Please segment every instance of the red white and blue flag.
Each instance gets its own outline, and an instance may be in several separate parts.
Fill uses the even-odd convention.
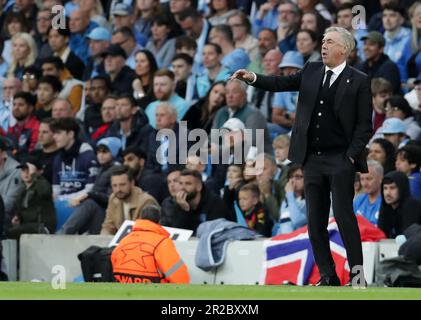
[[[264,246],[266,257],[263,268],[263,275],[260,283],[268,285],[272,284],[276,285],[288,283],[299,285],[316,284],[320,277],[317,266],[315,264],[311,244],[309,239],[307,227],[303,227],[291,233],[274,237],[264,242]],[[335,219],[331,218],[328,225],[331,252],[336,266],[336,272],[343,285],[349,281],[349,267],[347,262],[346,253]],[[361,234],[362,241],[378,241],[385,238],[384,234],[366,219],[360,216],[357,218]]]

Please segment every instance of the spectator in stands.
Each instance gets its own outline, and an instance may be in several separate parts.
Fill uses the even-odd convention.
[[[132,94],[133,90],[132,83],[136,76],[135,72],[131,68],[126,65],[126,61],[127,57],[126,53],[119,45],[111,44],[102,54],[105,60],[104,59],[105,73],[109,76],[111,84],[111,92],[115,94],[120,94],[127,93]]]
[[[318,61],[322,60],[318,46],[319,46],[317,35],[314,31],[306,29],[302,29],[297,32],[296,43],[297,51],[300,52],[304,59],[304,63],[309,62]]]
[[[276,30],[278,22],[278,17],[279,13],[277,8],[281,1],[279,0],[268,0],[260,5],[259,9],[256,15],[252,21],[253,27],[253,35],[258,36],[262,29],[267,28],[272,30]]]
[[[83,81],[93,78],[101,74],[105,73],[104,60],[101,54],[109,47],[111,40],[111,34],[106,28],[102,27],[97,27],[90,32],[87,36],[89,43],[89,56],[87,60],[85,69],[83,75]]]
[[[377,226],[379,215],[380,208],[382,201],[381,191],[383,178],[383,167],[378,161],[374,160],[367,160],[368,169],[368,173],[364,173],[360,174],[360,180],[363,191],[361,194],[356,196],[353,203],[354,213],[362,216],[369,220],[373,225]]]
[[[196,53],[194,56],[194,62],[198,69],[194,68],[195,72],[202,72],[203,52],[204,45],[208,42],[208,38],[211,26],[208,20],[204,18],[200,12],[193,8],[188,8],[179,14],[180,25],[184,31],[186,35],[194,39],[197,43],[197,48]]]
[[[140,108],[145,110],[149,103],[155,100],[153,89],[153,79],[154,75],[158,68],[154,55],[150,51],[146,50],[141,50],[136,53],[135,58],[136,63],[135,70],[137,77],[132,83],[133,90],[133,94]]]
[[[63,88],[59,94],[59,98],[66,99],[71,103],[73,113],[75,116],[80,109],[82,104],[83,90],[83,83],[79,80],[75,79],[63,63],[60,58],[56,57],[46,57],[41,62],[42,76],[48,76],[46,75],[58,77],[61,81]]]
[[[157,63],[160,68],[168,68],[175,53],[175,38],[170,38],[170,34],[172,27],[170,20],[165,15],[161,15],[154,18],[151,31],[152,31],[152,36],[146,44],[145,48],[153,53],[156,58]]]
[[[111,182],[112,192],[113,192],[109,198],[104,221],[102,225],[101,234],[110,235],[114,235],[121,226],[124,220],[131,220],[133,221],[139,218],[142,210],[149,205],[158,205],[155,199],[147,193],[136,187],[133,175],[130,169],[126,167],[116,167],[111,174]]]
[[[382,165],[384,170],[384,175],[391,171],[395,170],[395,148],[393,144],[387,140],[382,138],[378,138],[373,140],[369,148],[367,159],[372,160],[376,160]]]
[[[176,196],[181,190],[180,176],[181,172],[180,170],[176,170],[169,172],[166,178],[167,187],[170,195],[162,201],[162,211],[160,223],[161,225],[170,227],[175,225],[175,217],[170,215],[174,213],[172,209],[176,204]]]
[[[90,0],[86,1],[83,1],[79,2],[79,4],[80,10],[88,16],[90,20],[94,22],[100,26],[108,29],[109,28],[109,24],[105,16],[103,5],[102,5],[100,0]]]
[[[282,170],[287,169],[287,167],[291,162],[288,158],[289,147],[290,143],[290,137],[287,135],[280,135],[274,139],[273,143],[273,147],[275,159],[278,167]]]
[[[137,1],[136,4],[137,18],[134,25],[135,29],[149,39],[151,36],[151,30],[153,21],[155,17],[161,13],[160,0],[152,0],[150,1]]]
[[[180,22],[180,17],[179,17],[181,13],[182,12],[187,9],[194,6],[192,6],[192,1],[190,0],[170,0],[169,3],[169,9],[171,13],[174,17],[176,22],[179,24]]]
[[[52,185],[52,178],[53,173],[52,169],[55,156],[59,153],[59,149],[57,146],[53,137],[53,133],[51,129],[51,124],[54,119],[47,118],[40,121],[38,141],[40,148],[34,151],[31,155],[37,158],[41,164],[43,170],[41,175]]]
[[[278,129],[276,132],[280,134],[284,134],[290,132],[295,120],[295,116],[298,98],[298,92],[277,92],[274,97],[272,113],[272,122],[278,125]],[[281,70],[282,75],[286,76],[294,74],[304,67],[304,61],[302,55],[296,51],[289,51],[284,56],[279,66]]]
[[[71,103],[66,99],[58,98],[54,100],[52,107],[52,117],[53,119],[66,118],[73,118],[74,116]]]
[[[300,29],[307,29],[312,31],[316,33],[317,42],[318,46],[321,42],[325,29],[330,26],[330,22],[323,18],[318,11],[314,10],[310,11],[307,11],[302,15]]]
[[[383,134],[384,138],[393,144],[396,150],[403,146],[407,143],[409,139],[407,137],[406,133],[407,129],[406,126],[402,120],[397,118],[389,118],[384,121],[382,127],[377,131],[381,134]]]
[[[212,84],[206,96],[198,100],[198,102],[191,106],[185,116],[183,120],[187,121],[187,126],[189,130],[197,128],[201,128],[205,130],[208,134],[210,133],[215,116],[218,110],[223,107],[226,103],[225,98],[225,81],[217,81]]]
[[[91,134],[104,124],[102,117],[102,113],[101,109],[104,101],[108,95],[110,90],[110,86],[109,79],[104,76],[96,76],[90,80],[90,88],[89,93],[86,99],[90,103],[84,103],[87,104],[84,114],[83,119],[85,130],[88,134]]]
[[[411,33],[408,28],[404,27],[405,19],[405,9],[399,5],[394,3],[383,5],[383,14],[382,21],[383,21],[385,44],[384,53],[395,63],[396,63],[399,69],[402,83],[407,82],[407,74],[405,57],[403,52],[407,42],[410,41]]]
[[[70,200],[70,206],[76,209],[65,223],[59,232],[61,234],[83,234],[87,232],[90,234],[98,234],[101,230],[101,226],[104,220],[109,196],[111,192],[111,174],[116,165],[120,165],[117,161],[121,147],[121,143],[119,139],[112,137],[100,139],[96,144],[97,158],[99,169],[96,179],[91,191],[82,194]]]
[[[259,187],[262,201],[270,214],[271,219],[274,221],[279,221],[279,211],[281,204],[285,197],[285,188],[288,179],[288,175],[280,170],[277,165],[275,159],[271,154],[265,153],[261,153],[255,157],[255,161],[254,168],[256,177],[256,181]]]
[[[101,113],[102,125],[100,126],[94,131],[90,135],[90,139],[94,142],[105,136],[108,130],[112,124],[116,119],[116,106],[117,96],[108,95],[104,100],[101,107]]]
[[[99,26],[96,22],[90,20],[90,18],[88,14],[79,9],[76,9],[70,13],[69,18],[69,29],[71,33],[69,44],[70,48],[83,62],[86,65],[89,55],[89,45],[87,37],[93,29]]]
[[[236,9],[237,8],[237,4],[235,0],[210,0],[209,7],[209,14],[208,18],[211,25],[214,26],[225,24],[227,24],[228,19],[233,13],[235,8]]]
[[[14,126],[9,128],[8,136],[12,141],[18,157],[33,151],[37,143],[38,139],[39,122],[34,115],[35,103],[35,98],[29,93],[21,91],[14,95],[12,113],[17,122]]]
[[[136,66],[135,56],[138,51],[143,49],[143,47],[139,45],[136,41],[135,36],[131,28],[127,27],[122,27],[115,30],[112,37],[111,43],[120,46],[126,53],[127,57],[126,61],[126,65],[134,71]]]
[[[60,28],[56,29],[52,27],[50,27],[47,33],[48,35],[48,43],[53,52],[53,56],[58,56],[62,61],[64,65],[76,79],[82,79],[83,72],[85,66],[82,60],[70,49],[69,44],[71,34],[69,28]]]
[[[167,69],[163,69],[158,71],[154,74],[153,85],[154,94],[157,100],[153,102],[148,105],[145,111],[148,118],[149,122],[152,127],[156,128],[156,110],[157,106],[163,102],[167,102],[175,107],[177,112],[177,121],[180,121],[184,117],[190,106],[188,101],[185,100],[179,96],[175,92],[175,77],[173,72]]]
[[[241,187],[238,194],[238,202],[244,219],[246,224],[249,228],[254,230],[258,233],[266,237],[271,237],[271,230],[273,223],[269,215],[264,206],[260,201],[260,192],[259,188],[256,184],[250,183],[252,184],[247,184]]]
[[[23,75],[23,69],[33,64],[38,56],[38,50],[36,46],[35,42],[33,38],[30,34],[22,32],[23,33],[16,33],[12,38],[12,60],[8,72],[8,76],[13,76],[21,80]]]
[[[275,137],[279,134],[284,132],[277,123],[273,123],[272,119],[273,109],[273,103],[275,94],[271,92],[257,88],[250,88],[250,90],[255,91],[254,96],[253,103],[260,111],[265,118],[267,122],[268,128],[270,132],[271,137]],[[263,67],[265,75],[274,76],[279,76],[281,73],[279,66],[283,59],[283,55],[280,51],[276,49],[272,49],[267,52],[263,59]]]
[[[183,35],[182,35],[175,38],[175,51],[176,55],[183,53],[188,55],[193,58],[193,62],[192,71],[195,76],[202,73],[203,71],[203,65],[199,65],[199,63],[195,60],[196,58],[195,57],[197,53],[197,45],[196,40],[189,36]]]
[[[383,13],[382,11],[374,13],[369,20],[367,28],[371,31],[376,31],[383,32],[384,30],[382,21]],[[382,8],[387,5],[392,4],[399,4],[399,0],[380,0],[380,7]]]
[[[116,137],[120,139],[122,144],[122,150],[123,150],[130,146],[138,146],[148,151],[148,141],[150,133],[152,129],[148,123],[148,120],[144,112],[137,107],[134,99],[131,94],[122,94],[117,98],[116,105],[116,119],[110,127],[106,135]]]
[[[122,240],[113,251],[111,258],[114,276],[119,282],[126,283],[169,283],[188,284],[190,279],[187,267],[181,258],[168,232],[160,226],[161,212],[160,208],[155,206],[148,206],[141,211],[140,215],[140,219],[136,220],[131,233]],[[127,248],[136,248],[143,248],[136,251],[131,250],[132,254]]]
[[[227,211],[223,202],[220,197],[209,191],[203,186],[201,174],[196,171],[185,169],[181,173],[179,180],[181,185],[181,191],[178,192],[175,199],[176,201],[175,205],[168,209],[171,211],[166,213],[174,218],[174,223],[173,227],[188,229],[196,231],[197,228],[201,222],[222,218],[227,218]]]
[[[287,0],[282,2],[278,7],[278,26],[276,30],[279,49],[284,54],[288,51],[292,50],[296,50],[296,33],[300,25],[300,10],[298,6],[293,2]]]
[[[69,210],[68,205],[71,200],[78,197],[82,194],[89,192],[92,188],[97,174],[97,165],[96,156],[92,148],[89,144],[81,142],[78,136],[80,128],[75,119],[71,118],[62,118],[54,120],[50,125],[57,147],[61,149],[54,159],[53,166],[53,190],[56,208],[60,216],[65,209]]]
[[[38,120],[40,121],[45,118],[51,118],[52,114],[52,105],[53,101],[57,98],[59,94],[62,89],[62,85],[60,81],[57,77],[53,76],[44,76],[39,79],[37,91],[37,99],[35,115]]]
[[[4,132],[8,131],[9,127],[14,125],[16,121],[12,116],[13,100],[14,95],[18,92],[22,90],[22,84],[20,80],[15,78],[8,78],[3,81],[3,93],[2,98],[0,102],[0,125]]]
[[[310,12],[316,10],[321,14],[323,18],[330,22],[333,20],[332,17],[331,13],[329,12],[321,0],[301,0],[301,1],[297,1],[297,4],[299,8],[303,13]]]
[[[135,43],[139,44],[142,47],[146,45],[147,40],[149,36],[138,30],[134,25],[136,19],[131,5],[123,2],[118,2],[111,8],[111,15],[113,19],[113,24],[114,30],[118,30],[122,28],[129,28],[135,40]]]
[[[246,13],[240,10],[235,10],[229,18],[227,23],[230,27],[232,32],[235,43],[235,47],[244,49],[248,55],[251,61],[257,60],[259,53],[259,49],[258,47],[259,43],[257,39],[252,36],[251,24],[249,18]]]
[[[2,34],[4,37],[4,48],[2,54],[4,58],[8,65],[12,64],[13,57],[12,53],[13,49],[12,40],[15,35],[19,33],[28,33],[28,26],[27,22],[21,12],[8,12],[5,16],[4,23],[0,24],[3,28],[2,30]]]
[[[165,174],[170,171],[183,166],[179,158],[180,157],[179,150],[182,146],[180,146],[180,127],[177,121],[177,112],[173,105],[164,101],[158,105],[155,112],[156,122],[156,130],[149,135],[149,149],[145,149],[148,153],[146,167],[148,173],[161,173]],[[174,134],[172,138],[166,135],[160,135],[158,131],[163,129],[171,130]],[[175,139],[176,143],[173,143],[171,138]],[[187,148],[187,145],[183,147]]]
[[[181,97],[187,101],[191,101],[194,99],[195,87],[195,76],[192,74],[193,58],[187,54],[183,53],[179,54],[176,54],[172,60],[171,66],[174,73],[176,84],[175,92]]]
[[[301,227],[307,224],[307,219],[305,198],[304,189],[304,179],[303,168],[301,165],[293,164],[288,171],[288,181],[285,186],[285,198],[282,202],[279,215],[279,229],[277,230],[277,234],[284,234],[292,232]]]
[[[258,110],[252,108],[247,102],[247,97],[246,88],[241,81],[234,80],[228,82],[226,86],[226,98],[227,106],[218,111],[215,117],[213,128],[220,129],[225,122],[230,118],[234,117],[242,121],[247,129],[253,129],[253,141],[255,144],[257,131],[256,129],[264,129],[264,148],[265,152],[270,152],[272,150],[268,131],[265,118],[263,116]]]
[[[386,117],[385,105],[385,101],[391,97],[393,93],[393,89],[391,83],[387,80],[383,78],[373,78],[371,82],[372,99],[373,111],[373,131],[376,132],[380,128],[384,121]]]
[[[55,232],[56,224],[56,215],[53,201],[51,184],[37,171],[42,170],[41,165],[37,160],[29,157],[17,168],[21,169],[20,174],[23,184],[19,189],[16,201],[16,207],[14,211],[14,215],[11,221],[11,226],[6,231],[7,238],[19,240],[21,234],[41,234],[45,233],[50,234]]]
[[[396,160],[395,165],[397,171],[402,172],[408,176],[410,187],[410,192],[412,197],[416,199],[421,201],[421,174],[420,170],[421,162],[421,147],[416,145],[406,145],[398,150],[396,153]]]
[[[362,38],[364,41],[364,49],[365,61],[355,67],[359,70],[365,73],[372,78],[377,78],[381,77],[386,79],[392,84],[394,93],[397,94],[401,92],[401,82],[399,70],[397,66],[388,56],[384,54],[385,40],[382,34],[376,31],[372,31]]]
[[[34,39],[38,48],[39,56],[41,59],[53,53],[52,52],[48,45],[48,36],[47,31],[51,25],[52,17],[52,13],[50,8],[43,7],[38,10],[37,15],[36,22]]]
[[[258,37],[259,45],[259,55],[257,59],[250,62],[247,69],[257,73],[263,73],[263,58],[269,50],[275,49],[277,46],[277,39],[276,32],[270,29],[264,28],[259,33]]]
[[[3,199],[5,212],[4,223],[5,225],[9,225],[13,216],[13,212],[16,201],[18,195],[18,191],[22,183],[20,175],[20,170],[16,167],[20,164],[16,160],[8,155],[8,152],[12,147],[9,140],[0,136],[0,194]]]
[[[35,96],[37,95],[37,91],[39,80],[41,77],[41,70],[37,67],[33,65],[28,67],[24,68],[23,72],[22,81],[22,91],[28,92]]]
[[[203,98],[208,92],[211,86],[214,82],[221,81],[226,81],[232,73],[228,67],[222,65],[222,55],[223,53],[221,47],[217,44],[213,43],[209,43],[204,46],[203,51],[203,65],[205,69],[202,74],[198,75],[196,82],[196,86],[195,90],[198,98]]]
[[[125,149],[122,153],[123,160],[123,164],[131,169],[135,180],[135,185],[137,186],[152,196],[160,203],[164,200],[168,193],[166,189],[165,182],[160,175],[151,174],[145,170],[145,166],[147,158],[147,153],[142,149],[136,146],[132,146]]]
[[[418,36],[421,28],[421,4],[416,1],[411,8],[410,19],[412,27],[412,33],[410,38],[407,42],[403,51],[403,56],[402,60],[406,63],[407,79],[414,78],[420,78],[421,74],[420,55],[421,44],[420,40]],[[394,2],[398,2],[397,0]]]
[[[337,12],[337,22],[338,26],[342,27],[349,31],[353,35],[356,42],[356,46],[358,54],[357,54],[360,59],[363,60],[365,59],[364,52],[364,41],[362,38],[367,35],[367,28],[354,28],[353,25],[354,14],[353,11],[355,4],[351,2],[345,2],[338,7]]]
[[[221,25],[213,26],[209,34],[209,42],[217,44],[221,47],[222,51],[222,57],[221,64],[227,68],[232,73],[239,69],[247,67],[250,62],[250,58],[244,49],[240,48],[236,48],[233,36],[231,29],[228,25],[224,24],[219,24]]]
[[[386,117],[387,119],[392,118],[397,118],[403,121],[406,127],[406,135],[412,139],[415,140],[419,138],[421,133],[421,129],[416,122],[413,115],[413,111],[406,99],[401,96],[393,96],[385,101],[385,105]]]
[[[385,233],[388,238],[394,238],[399,235],[403,234],[404,230],[414,223],[421,224],[421,203],[410,195],[410,190],[408,178],[404,173],[394,171],[385,175],[382,184],[382,201],[378,223],[378,227]]]
[[[225,185],[223,189],[223,195],[222,197],[228,211],[228,216],[233,217],[237,217],[238,205],[238,193],[241,187],[245,184],[243,176],[243,165],[237,164],[230,164],[227,169]],[[237,219],[238,222],[238,216]]]

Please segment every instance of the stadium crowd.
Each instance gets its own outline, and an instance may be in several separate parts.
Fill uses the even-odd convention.
[[[354,1],[350,0],[208,0],[72,0],[2,0],[0,53],[0,229],[3,238],[17,239],[24,233],[77,234],[115,234],[125,219],[138,219],[142,209],[150,205],[159,205],[162,210],[160,223],[165,226],[195,230],[202,221],[223,218],[243,224],[267,237],[291,232],[307,224],[303,171],[303,167],[288,160],[289,139],[294,124],[298,92],[269,93],[229,78],[234,71],[241,68],[268,75],[290,75],[302,69],[305,63],[321,60],[320,48],[324,30],[330,26],[341,26],[354,34],[356,46],[347,63],[371,77],[373,137],[367,147],[369,173],[355,175],[354,211],[384,231],[387,237],[394,238],[415,222],[421,224],[421,7],[421,1],[407,0]],[[199,147],[210,151],[206,161],[197,153],[186,153],[180,139],[196,128],[207,132],[225,128],[222,139],[229,146],[231,156],[237,146],[248,148],[240,160],[221,164],[214,156],[219,145],[204,143]],[[255,139],[248,145],[245,129],[264,129],[264,146],[258,146]],[[54,5],[65,6],[65,28],[52,26],[57,17],[52,11]],[[175,142],[159,135],[161,128],[175,132]],[[366,20],[356,18],[355,5],[363,5]],[[168,161],[168,150],[173,150],[178,157],[176,163]]]

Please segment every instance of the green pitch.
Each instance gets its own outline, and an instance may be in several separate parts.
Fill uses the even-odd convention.
[[[383,288],[373,287],[365,289],[355,289],[347,287],[339,287],[335,288],[325,287],[266,286],[224,285],[156,285],[104,283],[67,283],[65,289],[54,290],[49,283],[9,282],[2,282],[0,286],[0,299],[123,299],[180,300],[184,299],[201,300],[221,300],[225,299],[234,300],[261,299],[267,300],[306,299],[326,299],[330,300],[355,299],[421,299],[421,289],[399,288]]]

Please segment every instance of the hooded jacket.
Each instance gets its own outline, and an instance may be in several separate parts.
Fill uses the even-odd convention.
[[[409,182],[407,177],[404,173],[393,171],[384,176],[381,189],[382,197],[382,202],[379,216],[378,227],[385,233],[388,238],[394,238],[398,235],[403,234],[404,230],[414,223],[421,224],[421,202],[412,197],[410,193]],[[393,207],[385,202],[384,198],[383,187],[385,179],[390,179],[396,184],[399,190],[399,203],[396,209],[393,209]]]

